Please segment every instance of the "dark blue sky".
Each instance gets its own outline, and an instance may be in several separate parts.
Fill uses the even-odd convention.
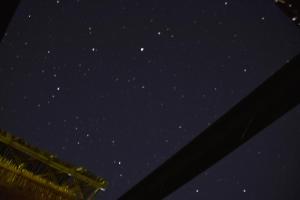
[[[59,158],[76,165],[82,165],[109,181],[110,187],[98,199],[115,199],[131,187],[208,126],[300,51],[300,30],[270,1],[252,0],[214,1],[210,0],[164,1],[128,1],[124,0],[114,1],[55,0],[39,1],[28,0],[22,2],[16,13],[0,46],[0,127],[24,139],[34,145],[58,155]],[[176,200],[187,199],[239,199],[249,200],[282,199],[291,200],[300,199],[300,194],[296,186],[300,184],[300,160],[298,155],[300,142],[300,108],[298,107],[283,117],[232,154],[174,193],[168,199]]]

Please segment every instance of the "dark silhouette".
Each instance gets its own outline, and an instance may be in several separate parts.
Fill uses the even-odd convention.
[[[0,11],[0,40],[2,40],[2,36],[3,37],[7,27],[18,5],[20,1],[21,0],[11,0],[7,1],[3,1],[1,2]]]
[[[162,199],[210,167],[230,153],[293,108],[299,104],[300,100],[300,94],[299,90],[300,82],[300,53],[246,97],[213,124],[205,130],[191,142],[185,146],[155,170],[126,193],[118,199],[120,200],[147,199]],[[300,2],[296,0],[275,0],[275,2],[286,15],[299,26],[300,8]]]

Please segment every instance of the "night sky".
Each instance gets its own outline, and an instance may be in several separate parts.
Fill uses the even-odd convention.
[[[234,0],[230,1],[210,0],[188,0],[184,1],[158,0],[131,1],[127,0],[50,0],[40,1],[28,0],[22,2],[17,11],[0,46],[0,127],[24,139],[33,145],[53,153],[66,162],[86,167],[94,173],[107,179],[110,185],[107,191],[99,195],[99,199],[116,199],[217,119],[300,51],[300,29],[277,8],[272,0]],[[177,200],[188,199],[192,200],[201,199],[217,200],[221,199],[244,200],[293,200],[300,199],[300,159],[299,155],[300,137],[300,107],[298,106],[233,153],[171,195],[167,199]]]

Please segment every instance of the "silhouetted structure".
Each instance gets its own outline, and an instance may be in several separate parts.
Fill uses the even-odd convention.
[[[300,103],[300,93],[299,89],[300,83],[300,54],[299,54],[246,97],[213,124],[205,130],[191,142],[185,146],[140,182],[118,199],[123,200],[135,200],[140,199],[147,200],[162,199],[189,181],[196,176],[210,167],[240,146],[262,130]],[[299,26],[300,1],[292,0],[274,0],[293,22]]]
[[[21,0],[10,0],[6,1],[2,1],[0,4],[0,40],[1,40],[10,21],[20,1]]]
[[[244,143],[263,129],[294,107],[300,103],[300,94],[299,90],[300,80],[300,55],[298,55],[261,85],[196,138],[173,156],[157,169],[120,198],[129,200],[142,199],[160,199],[166,196],[191,179],[211,166]],[[14,137],[6,132],[0,131],[0,199],[20,199],[27,200],[44,199],[55,200],[62,199],[66,200],[79,199],[91,199],[97,191],[106,189],[107,183],[104,179],[93,176],[82,167],[76,168],[71,166],[58,160],[55,156],[41,151],[28,145],[18,138]],[[275,0],[282,10],[299,26],[299,17],[300,5],[299,1],[293,0]],[[6,27],[19,1],[10,0],[8,4],[1,3],[0,12],[1,24],[0,31],[0,38],[2,38]]]
[[[300,27],[300,1],[298,0],[275,0],[275,2],[286,15]]]

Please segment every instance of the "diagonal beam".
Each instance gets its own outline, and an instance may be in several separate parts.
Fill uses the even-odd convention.
[[[300,27],[300,1],[298,0],[274,0],[278,7],[294,22]]]
[[[300,83],[300,53],[283,67],[242,100],[213,124],[205,130],[191,142],[185,146],[169,159],[126,193],[118,199],[123,200],[133,200],[137,199],[150,200],[162,199],[210,167],[261,131],[290,110],[299,104],[300,100],[300,93],[299,89]]]
[[[0,4],[0,41],[1,41],[3,36],[10,21],[20,1],[21,0],[8,0],[6,1],[2,1]]]

